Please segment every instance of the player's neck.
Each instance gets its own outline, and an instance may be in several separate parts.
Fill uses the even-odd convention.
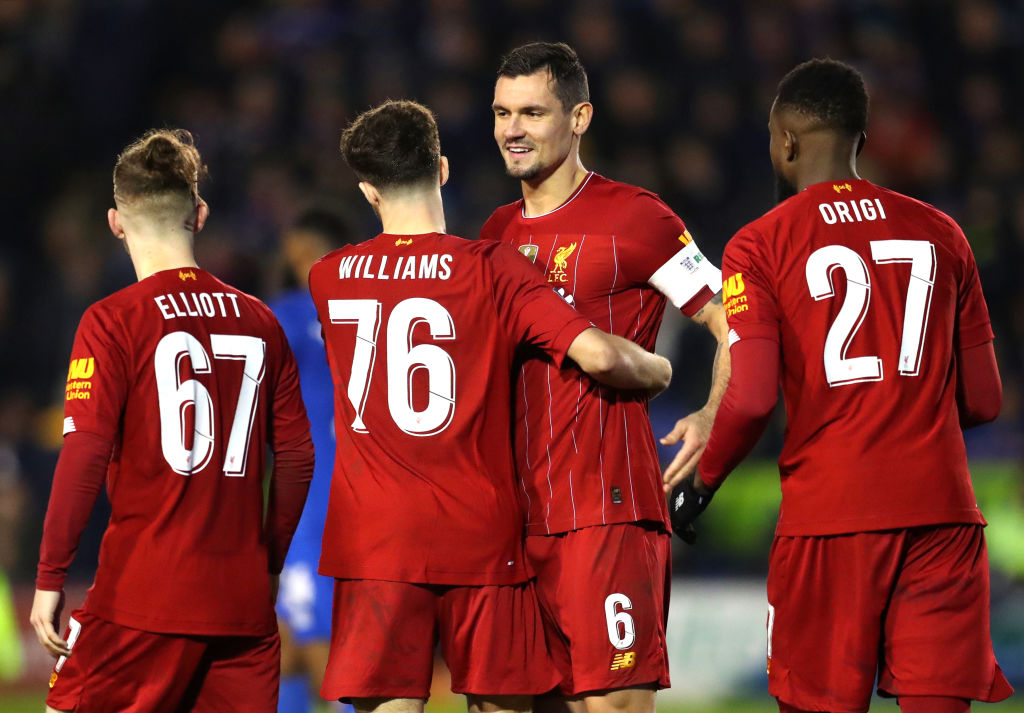
[[[856,146],[851,146],[844,142],[826,143],[820,148],[806,154],[803,158],[806,163],[802,166],[796,182],[797,191],[801,191],[811,185],[824,182],[835,181],[858,180],[859,176],[856,169]]]
[[[809,186],[825,182],[836,181],[859,180],[860,178],[855,169],[849,166],[844,167],[838,166],[830,166],[814,171],[808,171],[802,175],[797,184],[797,190],[801,191]]]
[[[435,194],[421,195],[396,196],[380,202],[379,213],[384,233],[396,235],[417,235],[429,233],[444,233],[446,228],[443,208],[439,188]]]
[[[192,246],[193,237],[191,233],[182,233],[169,236],[165,235],[158,236],[145,233],[128,234],[124,239],[138,279],[140,281],[160,271],[186,267],[197,267]]]
[[[525,217],[533,217],[546,214],[561,206],[573,194],[589,173],[580,160],[578,154],[567,158],[552,174],[535,181],[521,181],[524,201]]]

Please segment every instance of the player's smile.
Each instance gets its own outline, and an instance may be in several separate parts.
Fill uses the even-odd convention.
[[[533,152],[535,147],[521,144],[508,144],[505,148],[507,155],[506,161],[515,161]]]

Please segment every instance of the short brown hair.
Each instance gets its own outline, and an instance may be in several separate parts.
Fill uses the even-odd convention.
[[[183,129],[151,129],[124,149],[117,158],[113,173],[114,200],[131,202],[136,200],[179,195],[194,202],[199,200],[198,182],[207,175],[207,170],[195,145],[191,133]]]
[[[436,179],[440,168],[440,143],[437,125],[432,112],[426,107],[416,102],[390,100],[361,114],[345,129],[341,137],[340,148],[345,160],[361,181],[366,181],[380,189],[410,185]]]
[[[564,112],[568,113],[578,104],[589,101],[589,87],[586,72],[575,51],[567,43],[533,42],[514,48],[502,58],[498,71],[498,77],[514,78],[520,76],[527,76],[546,69],[551,77],[552,91],[559,100]]]

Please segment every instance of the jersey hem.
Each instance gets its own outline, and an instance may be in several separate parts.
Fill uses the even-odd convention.
[[[451,586],[505,586],[526,583],[532,578],[532,573],[522,567],[513,572],[500,574],[490,573],[441,572],[419,569],[414,571],[406,570],[381,571],[374,568],[353,566],[350,562],[344,566],[322,561],[318,570],[319,574],[337,579],[387,581],[414,584]]]
[[[576,518],[574,522],[571,518],[557,521],[548,524],[542,523],[535,523],[527,524],[525,535],[530,536],[537,536],[556,535],[591,527],[621,524],[628,524],[644,522],[652,522],[659,525],[667,532],[668,528],[668,519],[666,514],[657,510],[640,508],[637,516],[633,517],[631,513],[625,517],[608,519],[599,516],[594,518],[584,519]]]
[[[151,616],[141,615],[107,606],[95,604],[87,599],[82,609],[98,618],[122,626],[152,633],[165,634],[209,636],[266,636],[277,632],[276,620],[272,612],[269,619],[259,624],[247,623],[236,623],[163,620],[155,619]]]
[[[780,521],[776,529],[775,536],[824,536],[909,528],[914,527],[962,524],[986,526],[987,522],[977,509],[959,509],[938,513],[903,514],[872,518],[800,522],[784,522]]]

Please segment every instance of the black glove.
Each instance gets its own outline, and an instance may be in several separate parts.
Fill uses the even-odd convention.
[[[677,485],[673,490],[670,496],[669,503],[670,519],[673,532],[688,544],[694,545],[697,535],[693,522],[707,507],[712,498],[712,494],[702,494],[697,492],[694,486],[694,476],[691,474]]]

